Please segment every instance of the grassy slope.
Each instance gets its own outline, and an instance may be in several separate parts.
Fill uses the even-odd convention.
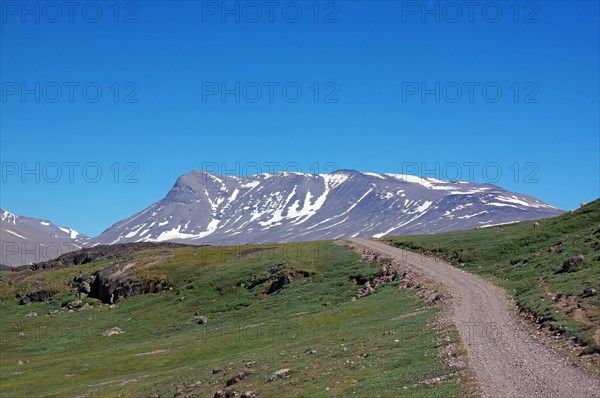
[[[442,337],[432,325],[438,309],[421,301],[414,290],[400,290],[388,284],[362,300],[350,301],[359,288],[351,283],[353,276],[372,277],[378,270],[347,249],[323,241],[275,246],[274,250],[238,258],[227,248],[179,248],[170,250],[176,255],[146,269],[144,273],[167,276],[176,288],[172,291],[122,299],[115,310],[103,305],[87,311],[45,316],[48,310],[61,307],[58,302],[18,306],[14,294],[27,291],[38,278],[62,290],[61,300],[72,296],[63,282],[79,272],[89,273],[107,263],[77,266],[35,274],[12,284],[7,282],[16,276],[8,271],[0,288],[0,319],[2,330],[0,349],[0,394],[3,398],[30,396],[130,397],[158,393],[164,397],[173,396],[177,385],[200,383],[197,396],[210,397],[238,372],[252,368],[252,375],[235,386],[238,391],[259,390],[263,397],[286,396],[322,397],[345,396],[412,397],[463,396],[462,388],[454,377],[435,385],[418,384],[425,380],[457,372],[441,362],[439,342]],[[265,287],[245,288],[252,274],[264,274],[268,268],[285,259],[285,267],[316,273],[312,277],[294,281],[278,293],[260,299],[259,294]],[[268,376],[280,368],[291,368],[290,378],[270,383],[265,381]],[[107,338],[98,335],[112,326],[126,330],[124,334]],[[197,325],[193,318],[196,310],[210,319],[206,325]],[[213,375],[211,369],[230,368],[226,372]],[[31,310],[40,313],[39,317],[25,317]],[[304,354],[308,348],[318,350],[316,355]],[[242,361],[256,361],[246,369]],[[328,301],[334,303],[330,308],[322,305]],[[390,329],[395,335],[382,336]],[[142,355],[156,350],[166,350],[158,353]]]
[[[471,272],[490,278],[505,288],[516,300],[519,306],[533,314],[551,329],[576,339],[587,348],[584,353],[600,352],[600,347],[594,340],[594,333],[598,337],[600,322],[600,295],[584,297],[584,290],[592,287],[600,290],[600,199],[570,213],[566,213],[558,217],[540,220],[540,228],[533,228],[533,222],[528,222],[473,230],[422,236],[399,236],[386,239],[396,246],[441,257]],[[558,308],[550,295],[563,292],[576,297],[577,301],[586,307],[589,318],[585,322],[581,322]],[[579,254],[585,255],[585,262],[579,271],[571,273],[557,273],[566,259]],[[555,245],[562,240],[562,253],[549,251],[551,246]]]

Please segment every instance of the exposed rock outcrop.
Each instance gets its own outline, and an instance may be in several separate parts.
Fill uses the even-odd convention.
[[[91,285],[89,296],[100,300],[105,303],[112,304],[122,298],[141,294],[156,293],[169,289],[171,286],[170,282],[166,279],[158,277],[137,277],[135,274],[135,261],[131,262],[113,264],[95,273],[93,281]]]
[[[25,296],[17,295],[17,297],[19,300],[19,305],[24,305],[29,304],[32,302],[48,302],[57,292],[53,290],[38,290],[33,292],[28,292]]]

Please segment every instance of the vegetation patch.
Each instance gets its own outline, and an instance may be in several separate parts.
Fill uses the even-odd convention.
[[[440,307],[422,300],[419,288],[400,289],[397,281],[382,284],[362,299],[353,301],[362,287],[356,280],[371,281],[381,275],[382,265],[372,263],[344,247],[327,242],[308,242],[285,245],[249,246],[243,249],[227,247],[197,247],[147,248],[111,258],[101,257],[84,264],[0,272],[0,368],[2,397],[42,396],[117,397],[185,396],[194,397],[234,396],[336,397],[343,396],[464,397],[460,376],[465,368],[446,354],[455,337],[439,329],[436,319]],[[170,287],[153,294],[123,295],[111,304],[90,295],[82,295],[104,269],[118,270],[136,259],[129,281],[149,280],[154,277],[167,279]],[[39,289],[57,290],[48,301],[21,305],[16,295]]]
[[[573,343],[572,350],[581,356],[589,356],[593,366],[598,366],[598,354],[600,350],[600,297],[597,292],[600,287],[600,200],[596,200],[574,211],[549,219],[463,231],[430,235],[389,237],[387,241],[395,246],[429,255],[440,257],[465,270],[487,277],[506,289],[515,300],[519,309],[538,324],[540,328],[550,332],[554,337],[567,339]]]

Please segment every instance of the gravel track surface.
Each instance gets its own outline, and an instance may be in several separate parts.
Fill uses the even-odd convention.
[[[362,248],[378,252],[385,257],[392,258],[403,263],[424,277],[445,286],[447,292],[450,296],[449,316],[459,331],[463,345],[468,354],[469,365],[475,373],[484,397],[514,397],[525,398],[534,397],[559,398],[600,397],[600,380],[578,368],[537,340],[516,320],[514,313],[514,306],[503,290],[490,282],[455,267],[443,261],[399,249],[380,242],[364,239],[353,238],[348,240],[358,249]]]

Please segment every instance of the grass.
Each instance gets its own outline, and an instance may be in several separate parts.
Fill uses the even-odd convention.
[[[467,270],[490,279],[506,289],[521,309],[537,318],[540,323],[555,333],[574,340],[586,348],[581,354],[599,353],[600,319],[600,294],[586,297],[584,290],[591,288],[600,289],[600,199],[577,210],[554,218],[539,220],[539,227],[534,228],[533,221],[471,230],[431,235],[390,237],[386,240],[393,245],[429,255],[435,255]],[[582,253],[586,257],[583,264],[577,272],[558,273],[566,259]],[[585,317],[580,310],[573,311],[561,306],[561,302],[551,300],[558,293],[563,293],[584,309]]]
[[[445,365],[440,356],[448,334],[455,341],[455,332],[437,330],[435,321],[439,308],[423,302],[414,290],[400,290],[390,283],[365,298],[352,301],[359,288],[352,279],[373,277],[379,270],[344,247],[324,241],[283,245],[242,247],[249,254],[240,256],[240,248],[190,247],[169,249],[174,255],[146,268],[139,268],[137,277],[167,277],[174,287],[172,291],[122,298],[114,309],[88,298],[94,309],[46,316],[47,310],[60,309],[60,303],[74,294],[65,282],[77,274],[89,274],[109,264],[108,260],[37,273],[19,274],[3,270],[0,294],[0,393],[1,397],[137,397],[157,394],[169,398],[179,388],[186,393],[192,390],[200,397],[210,397],[238,372],[249,370],[251,375],[233,387],[239,391],[260,391],[262,397],[331,397],[342,396],[371,397],[451,397],[465,396],[457,377],[459,369]],[[269,276],[268,268],[278,264],[286,270],[307,271],[311,276],[294,280],[277,293],[265,296],[266,284],[249,288],[252,277]],[[19,306],[14,295],[32,290],[35,284],[59,290],[56,301]],[[289,378],[267,383],[267,377],[281,368],[290,368]],[[100,332],[113,327],[124,329],[124,334],[101,338]],[[193,317],[196,312],[208,318],[208,323],[199,326]],[[156,258],[160,254],[147,250],[135,255]],[[444,379],[438,383],[424,383],[438,376]],[[316,355],[305,354],[306,349],[316,349]],[[39,313],[38,317],[25,317],[32,311]],[[212,369],[225,369],[213,375]]]

